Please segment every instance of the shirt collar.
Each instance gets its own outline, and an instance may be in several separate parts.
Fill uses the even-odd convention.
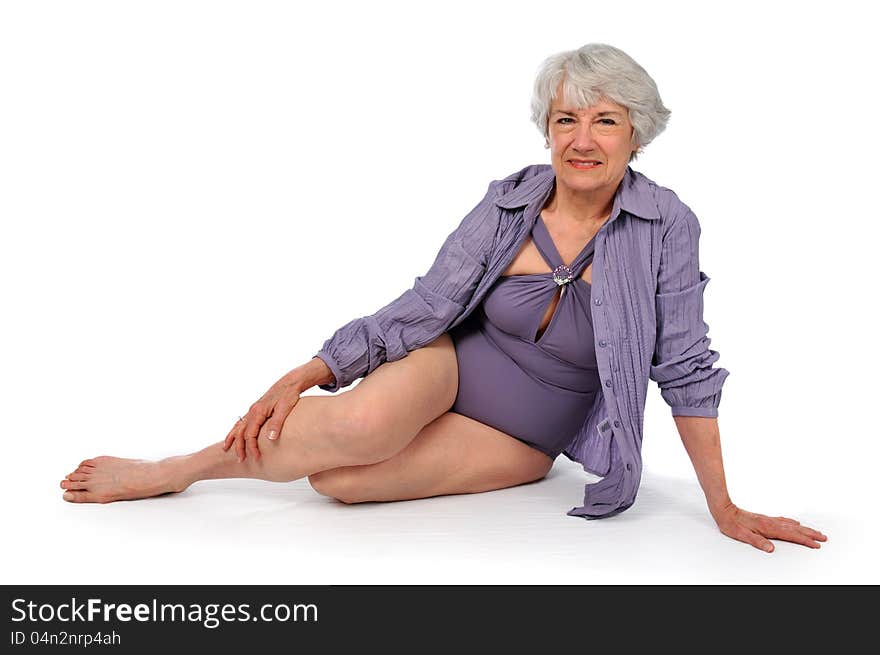
[[[649,220],[659,219],[660,215],[650,180],[642,174],[628,166],[615,195],[611,219],[615,218],[620,209],[630,214]],[[551,165],[540,165],[540,172],[524,181],[517,186],[495,200],[497,206],[510,209],[529,205],[537,200],[546,201],[554,185],[556,175]]]

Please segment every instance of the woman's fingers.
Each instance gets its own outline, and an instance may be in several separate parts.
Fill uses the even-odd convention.
[[[243,461],[245,457],[244,438],[244,432],[247,422],[247,415],[235,423],[231,433],[232,443],[239,462]]]
[[[826,541],[827,537],[819,531],[813,529],[802,525],[797,522],[780,520],[778,517],[770,519],[765,526],[762,526],[762,530],[765,536],[780,539],[814,548],[820,548],[818,541]]]
[[[235,446],[235,451],[240,462],[244,459],[243,438],[242,434],[244,429],[245,421],[240,419],[235,424],[226,437],[224,441],[223,448],[224,451],[228,451],[231,447]]]
[[[260,433],[272,441],[278,439],[281,433],[284,424],[288,416],[299,399],[298,394],[291,399],[279,401],[275,407],[270,418],[266,421]]]
[[[793,541],[815,548],[820,548],[819,541],[827,541],[827,537],[820,532],[807,527],[798,525],[791,529],[791,534],[795,535],[793,539],[788,540]]]
[[[822,532],[803,525],[798,521],[787,517],[773,517],[777,520],[782,522],[796,530],[797,530],[803,535],[810,539],[818,541],[827,541],[827,536]]]
[[[738,524],[736,538],[744,542],[748,543],[761,550],[768,552],[773,552],[774,546],[771,541],[759,533],[752,530],[741,524]]]
[[[251,436],[247,433],[245,436],[245,446],[247,454],[252,457],[257,462],[260,458],[260,453],[257,441],[257,436]]]
[[[815,540],[820,541],[826,541],[828,537],[821,532],[817,530],[810,528],[806,526],[799,525],[795,527],[802,533],[808,537]]]
[[[241,421],[237,421],[236,423],[227,435],[224,441],[223,448],[224,451],[228,451],[231,445],[234,443],[236,434],[240,428]]]
[[[249,453],[257,461],[261,456],[258,441],[261,434],[271,440],[277,439],[280,435],[284,422],[299,398],[299,390],[291,382],[280,388],[277,382],[269,392],[251,406],[243,421],[237,422],[224,441],[223,448],[226,452],[234,443],[239,462],[243,461]]]
[[[249,452],[256,460],[260,455],[257,443],[257,437],[260,431],[260,426],[265,422],[266,410],[261,406],[255,404],[243,418],[237,421],[226,437],[223,444],[223,450],[227,451],[234,445],[239,462],[243,461]]]
[[[245,446],[244,429],[243,425],[239,430],[236,436],[235,441],[235,448],[239,463],[240,462],[244,461],[246,455]]]
[[[807,529],[817,533],[818,536],[814,537],[815,538],[819,541],[827,541],[828,537],[823,533],[820,531],[815,531],[811,529],[807,528]]]
[[[260,454],[257,440],[261,429],[263,425],[272,412],[272,408],[261,400],[252,405],[246,417],[246,423],[244,434],[244,439],[246,446],[247,453],[255,458],[255,460],[259,460]]]
[[[796,520],[781,516],[774,517],[748,512],[737,507],[734,512],[720,517],[719,526],[725,534],[767,552],[774,552],[775,546],[769,539],[779,539],[813,548],[820,548],[819,541],[827,541],[827,536],[817,530],[802,525]]]

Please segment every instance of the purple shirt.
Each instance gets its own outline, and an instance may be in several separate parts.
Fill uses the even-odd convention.
[[[656,381],[673,415],[716,417],[727,370],[713,366],[720,354],[709,348],[708,326],[703,320],[703,292],[710,278],[699,269],[698,250],[700,227],[696,215],[671,191],[629,167],[614,196],[611,215],[597,233],[592,273],[591,309],[601,389],[582,428],[574,435],[563,453],[603,480],[585,485],[584,506],[572,508],[567,514],[593,519],[610,517],[626,510],[635,502],[642,471],[641,449],[646,392],[649,378]],[[481,303],[488,290],[515,258],[555,185],[555,174],[550,164],[532,165],[490,184],[486,195],[446,239],[429,271],[415,279],[414,286],[372,315],[355,319],[338,329],[317,354],[332,370],[336,382],[319,387],[334,393],[386,362],[400,360],[411,351],[428,344],[463,321]]]

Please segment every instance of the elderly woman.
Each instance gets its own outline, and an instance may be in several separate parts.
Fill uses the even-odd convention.
[[[776,538],[816,548],[827,537],[793,519],[751,513],[733,505],[726,488],[717,418],[722,386],[729,372],[717,366],[702,316],[702,295],[709,278],[698,268],[699,219],[676,194],[628,166],[665,127],[669,116],[651,76],[623,51],[601,43],[548,57],[540,69],[534,87],[532,117],[550,149],[550,164],[530,165],[489,185],[486,195],[447,238],[431,268],[399,297],[372,315],[356,319],[341,327],[312,359],[281,377],[236,423],[225,439],[196,453],[153,462],[106,457],[85,460],[61,482],[65,501],[104,502],[178,492],[203,479],[240,478],[291,481],[307,476],[314,490],[348,503],[397,500],[488,491],[540,480],[561,453],[603,479],[586,486],[584,503],[567,514],[593,519],[615,516],[634,504],[641,476],[642,427],[648,378],[658,382],[705,493],[709,510],[723,534],[771,552]],[[334,393],[363,377],[355,388],[335,396],[300,396],[313,385]]]

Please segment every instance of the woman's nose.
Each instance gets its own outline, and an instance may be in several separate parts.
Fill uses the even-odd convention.
[[[572,145],[576,150],[583,151],[589,151],[595,147],[596,143],[590,124],[583,124],[578,126],[573,139]]]

